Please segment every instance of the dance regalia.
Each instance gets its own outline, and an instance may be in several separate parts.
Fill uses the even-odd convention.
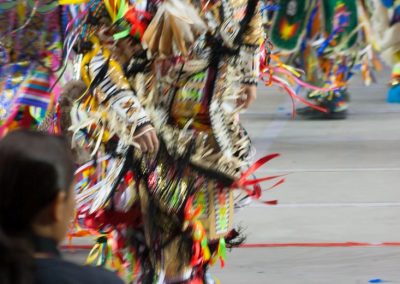
[[[360,70],[367,85],[373,81],[373,70],[380,66],[375,53],[368,49],[369,43],[366,39],[366,30],[359,25],[358,2],[351,0],[309,0],[305,1],[289,0],[278,1],[281,8],[275,15],[270,33],[273,44],[285,54],[289,56],[287,60],[288,64],[296,66],[305,72],[305,78],[307,82],[322,87],[331,86],[335,89],[328,92],[317,91],[308,93],[308,98],[316,101],[317,105],[323,106],[329,111],[325,114],[319,113],[309,108],[299,109],[298,113],[305,116],[327,118],[345,118],[346,114],[348,98],[347,89],[348,82],[354,73]]]
[[[210,283],[206,271],[207,267],[217,262],[224,263],[227,248],[233,247],[237,241],[238,234],[232,227],[234,208],[234,189],[240,188],[246,196],[259,197],[262,192],[258,184],[261,180],[249,181],[248,178],[255,169],[276,156],[267,156],[248,170],[252,151],[250,139],[236,118],[238,110],[232,104],[241,93],[241,85],[257,84],[259,73],[259,51],[263,38],[261,26],[260,3],[256,0],[226,0],[215,2],[187,2],[178,0],[147,3],[145,12],[136,8],[124,12],[124,1],[90,1],[88,21],[83,30],[93,30],[90,34],[84,32],[80,42],[83,55],[81,66],[82,78],[86,83],[87,89],[73,106],[71,116],[74,147],[83,147],[92,154],[92,161],[78,169],[76,235],[97,234],[100,238],[88,257],[89,262],[107,266],[118,271],[130,282],[135,278],[142,283]],[[122,66],[114,59],[112,52],[96,38],[96,25],[105,15],[121,25],[113,38],[127,32],[127,22],[134,23],[129,28],[136,40],[132,42],[133,56]],[[154,127],[160,140],[160,150],[154,155],[141,153],[135,142],[135,134],[148,124]]]
[[[391,86],[388,93],[388,102],[400,103],[400,38],[398,35],[400,32],[400,1],[368,0],[363,0],[360,5],[361,7],[363,23],[369,28],[369,40],[379,52],[386,64],[393,67]]]
[[[0,137],[8,130],[21,127],[30,128],[36,128],[41,122],[57,97],[57,93],[55,73],[60,69],[61,65],[63,32],[62,27],[62,8],[58,5],[58,1],[50,0],[42,1],[30,0],[28,1],[1,1],[0,6]]]

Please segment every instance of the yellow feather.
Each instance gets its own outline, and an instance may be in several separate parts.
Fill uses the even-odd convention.
[[[68,5],[77,4],[81,4],[89,2],[89,0],[59,0],[59,5]]]

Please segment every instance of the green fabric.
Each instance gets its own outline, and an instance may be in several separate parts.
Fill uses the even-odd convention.
[[[285,51],[292,52],[298,48],[300,40],[305,31],[305,25],[307,21],[307,17],[310,10],[310,0],[280,0],[279,3],[280,8],[276,14],[274,18],[271,30],[271,39],[273,43],[276,47]]]
[[[325,31],[327,34],[331,34],[334,28],[334,24],[335,12],[337,5],[342,3],[345,5],[346,9],[350,14],[350,18],[349,25],[345,29],[345,31],[338,36],[336,40],[338,44],[354,31],[358,25],[358,21],[357,4],[355,0],[324,0],[323,3],[324,14],[325,26]],[[357,34],[354,34],[348,42],[344,47],[347,48],[353,47],[357,41]]]

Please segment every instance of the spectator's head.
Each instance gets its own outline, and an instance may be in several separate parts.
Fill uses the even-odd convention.
[[[29,273],[27,267],[31,262],[33,254],[30,240],[33,235],[52,239],[57,242],[62,241],[66,236],[69,224],[74,212],[74,196],[72,187],[74,170],[73,160],[67,144],[63,138],[25,130],[21,130],[9,133],[0,143],[0,283],[28,283],[24,279],[24,274]]]

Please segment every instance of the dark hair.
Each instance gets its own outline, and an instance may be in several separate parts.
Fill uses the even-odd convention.
[[[60,191],[68,191],[73,181],[74,165],[70,151],[64,138],[43,133],[24,130],[17,130],[7,135],[0,143],[0,284],[23,284],[32,282],[32,267],[33,259],[29,237],[32,233],[31,226],[34,218],[57,197]]]

